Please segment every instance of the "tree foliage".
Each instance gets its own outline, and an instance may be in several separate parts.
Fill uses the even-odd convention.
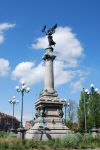
[[[77,114],[76,116],[77,112],[76,114],[77,110],[77,104],[74,100],[70,100],[69,102],[69,106],[67,106],[67,112],[65,112],[67,115],[66,114],[67,118],[66,124],[68,128],[72,130],[76,130],[77,128]]]
[[[78,111],[77,109],[78,119],[79,129],[82,131],[86,130],[85,129],[85,113],[86,115],[86,122],[87,130],[94,128],[92,127],[100,128],[100,94],[98,93],[93,89],[93,90],[92,94],[91,91],[89,94],[84,92],[84,91],[81,92],[80,97]]]

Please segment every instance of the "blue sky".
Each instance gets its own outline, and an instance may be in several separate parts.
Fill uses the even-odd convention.
[[[21,100],[21,94],[16,92],[15,87],[20,84],[20,81],[24,79],[31,88],[31,93],[25,94],[24,101],[24,120],[27,120],[33,118],[34,112],[34,102],[38,99],[39,93],[43,88],[44,66],[42,62],[42,58],[44,50],[47,46],[47,42],[41,30],[41,28],[46,24],[48,28],[58,22],[58,28],[54,36],[56,44],[55,51],[57,58],[55,62],[55,87],[58,92],[59,96],[63,99],[72,99],[78,102],[80,93],[83,87],[89,88],[91,83],[94,83],[95,87],[100,88],[100,63],[99,59],[100,53],[100,14],[100,0],[50,0],[52,1],[44,0],[42,1],[38,0],[0,0],[0,111],[5,113],[12,114],[12,106],[7,101],[12,98],[14,94],[19,101]],[[15,115],[20,119],[21,102],[20,102],[15,108]]]

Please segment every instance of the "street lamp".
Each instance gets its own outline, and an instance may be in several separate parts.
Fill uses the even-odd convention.
[[[14,107],[16,103],[17,105],[19,101],[15,99],[17,98],[15,97],[14,95],[10,101],[9,99],[9,103],[12,104],[13,108],[13,112],[12,123],[12,127],[11,129],[13,132],[15,127],[14,126]]]
[[[71,106],[70,102],[67,103],[67,104],[67,105],[69,116],[69,120],[70,118]]]
[[[68,108],[69,116],[70,118],[70,102],[67,102],[66,98],[65,100],[64,98],[65,104],[64,102],[65,112],[65,122],[66,124],[66,120],[67,116],[66,118],[67,111],[67,107]]]
[[[20,124],[20,128],[23,128],[23,99],[25,91],[27,94],[30,90],[30,88],[25,86],[27,85],[26,84],[23,80],[20,86],[16,86],[16,90],[17,92],[21,92],[22,99],[21,104],[21,117]]]
[[[95,128],[95,121],[94,108],[94,95],[95,91],[94,86],[92,83],[90,86],[90,92],[92,100],[92,104],[93,112],[93,128]]]
[[[84,123],[85,127],[85,132],[87,132],[87,97],[89,93],[88,89],[84,89],[83,87],[84,100],[84,121],[85,125]]]

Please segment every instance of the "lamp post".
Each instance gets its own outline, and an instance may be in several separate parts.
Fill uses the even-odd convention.
[[[95,91],[94,86],[93,84],[90,85],[91,89],[90,87],[90,92],[92,100],[92,104],[93,114],[93,128],[95,128],[95,120],[94,107],[94,95]]]
[[[13,132],[15,127],[14,126],[14,107],[16,103],[17,105],[19,101],[15,99],[17,98],[15,97],[14,95],[10,101],[9,99],[9,103],[12,104],[13,108],[13,112],[12,123],[12,127],[11,129]]]
[[[88,89],[84,89],[83,87],[84,100],[84,122],[85,132],[87,132],[87,97],[89,93]]]
[[[25,86],[27,85],[26,84],[23,80],[20,86],[16,86],[16,90],[17,92],[21,92],[22,99],[21,100],[21,117],[20,124],[20,128],[23,128],[23,100],[25,91],[27,94],[30,90],[30,88]]]
[[[65,122],[66,124],[66,120],[67,116],[66,118],[67,111],[67,107],[68,109],[69,115],[70,117],[70,102],[67,102],[66,98],[65,100],[64,98],[65,104],[64,102],[65,112]]]
[[[69,101],[67,104],[68,110],[69,118],[70,120],[70,118],[71,106]]]

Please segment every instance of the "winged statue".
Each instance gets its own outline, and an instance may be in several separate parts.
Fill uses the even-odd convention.
[[[56,24],[51,28],[47,29],[46,25],[43,27],[42,32],[44,32],[48,37],[49,46],[52,47],[53,44],[55,46],[56,43],[54,42],[52,34],[53,35],[55,32],[56,27],[57,29],[57,24]]]

